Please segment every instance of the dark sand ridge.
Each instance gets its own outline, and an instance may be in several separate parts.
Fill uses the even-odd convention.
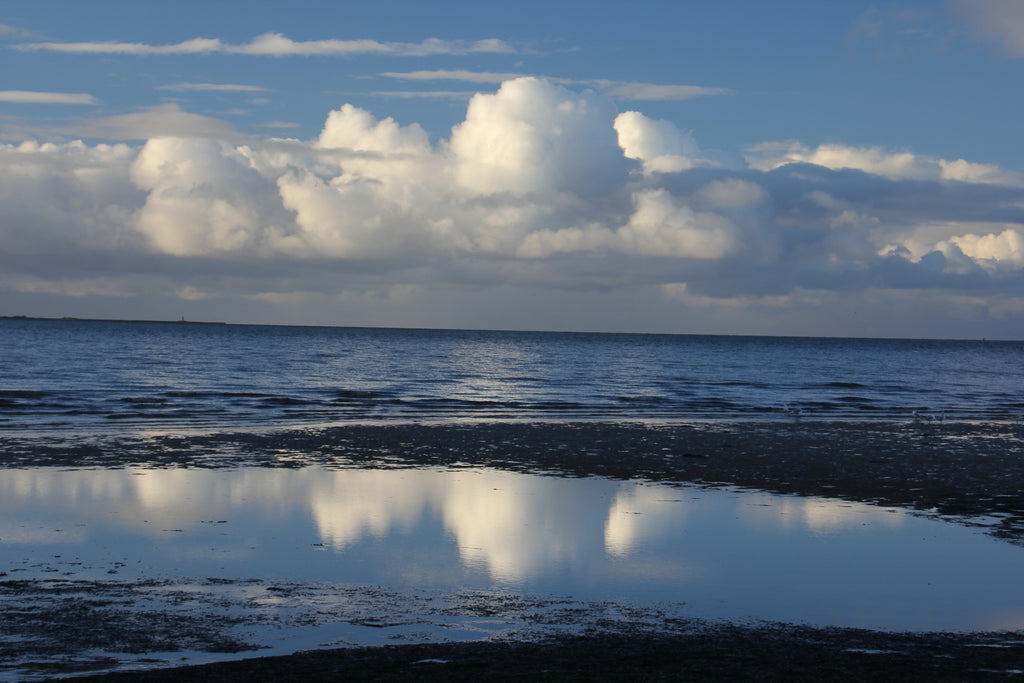
[[[604,423],[349,426],[279,432],[150,437],[94,437],[63,443],[11,436],[0,441],[0,467],[54,466],[91,467],[151,466],[228,467],[348,467],[483,466],[573,476],[596,475],[715,486],[732,485],[785,493],[826,496],[904,507],[987,526],[990,532],[1013,543],[1024,544],[1024,427],[1018,424],[910,423],[906,424],[792,422],[654,426]],[[790,626],[702,626],[695,623],[655,632],[592,632],[586,637],[527,643],[495,642],[400,646],[330,651],[108,677],[147,680],[235,680],[239,678],[328,680],[450,680],[530,678],[741,680],[1001,680],[1024,672],[1024,634],[906,634]]]

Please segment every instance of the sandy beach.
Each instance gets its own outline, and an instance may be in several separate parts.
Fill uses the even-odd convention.
[[[65,440],[11,435],[0,440],[0,461],[6,468],[159,468],[310,467],[369,469],[422,467],[489,468],[572,477],[591,476],[717,487],[741,487],[787,494],[810,495],[905,508],[954,523],[978,526],[1005,542],[1024,545],[1024,429],[1021,425],[920,422],[887,424],[796,421],[670,425],[589,423],[353,425],[268,433],[76,437]],[[239,677],[380,680],[464,680],[484,678],[618,678],[842,680],[1001,680],[1024,671],[1024,633],[910,634],[778,624],[712,624],[648,614],[633,627],[603,622],[598,611],[581,606],[577,615],[584,626],[579,636],[432,644],[404,644],[301,653],[285,657],[255,658],[184,668],[105,674],[103,660],[39,666],[36,675],[86,674],[89,667],[110,680],[233,680]],[[7,621],[1,651],[14,658],[20,640],[87,647],[91,637],[109,647],[145,649],[204,649],[229,653],[242,644],[216,641],[217,625],[204,618],[164,621],[132,612],[132,595],[142,595],[146,587],[124,586],[124,608],[102,609],[101,600],[80,584],[55,592],[49,585],[50,608]],[[40,593],[41,587],[0,575],[0,589],[9,601]],[[481,600],[467,602],[464,609],[510,609]],[[152,631],[133,645],[140,627]]]

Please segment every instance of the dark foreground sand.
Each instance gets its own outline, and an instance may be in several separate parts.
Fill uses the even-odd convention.
[[[0,439],[0,467],[65,466],[83,467],[166,466],[213,467],[414,467],[418,466],[489,467],[572,476],[596,475],[715,486],[732,485],[783,493],[826,496],[909,508],[962,523],[979,525],[1008,542],[1024,545],[1024,426],[1017,424],[906,423],[902,424],[792,422],[654,426],[635,424],[530,424],[349,426],[279,432],[149,437],[95,437],[61,441],[9,437]],[[106,679],[129,680],[464,680],[475,679],[888,680],[999,680],[1024,675],[1024,634],[906,634],[783,626],[696,626],[662,634],[654,632],[606,632],[539,642],[494,642],[396,646],[328,651],[133,674],[106,674]]]
[[[425,681],[554,680],[647,681],[1003,681],[1024,676],[1024,637],[1008,642],[1006,638],[977,637],[885,635],[869,632],[791,628],[784,627],[755,629],[728,626],[681,637],[610,635],[527,643],[488,642],[469,644],[411,645],[309,652],[285,657],[266,658],[150,672],[100,675],[83,680],[176,682],[181,681]]]

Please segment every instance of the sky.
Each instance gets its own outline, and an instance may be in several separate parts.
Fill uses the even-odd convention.
[[[689,1],[350,2],[4,0],[0,5],[0,315],[210,320],[236,323],[721,334],[1024,339],[1024,3],[1017,0],[943,0],[912,2],[711,0]]]

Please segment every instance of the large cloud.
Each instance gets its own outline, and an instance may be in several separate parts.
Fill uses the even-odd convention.
[[[258,250],[265,232],[273,227],[273,218],[283,216],[276,201],[267,201],[274,188],[249,166],[248,160],[241,152],[222,142],[206,139],[154,138],[144,145],[131,167],[131,177],[136,186],[148,192],[146,202],[135,214],[135,229],[148,237],[156,250],[176,256],[247,253]]]
[[[146,197],[129,180],[129,167],[137,152],[127,145],[99,145],[90,147],[80,142],[59,144],[30,142],[0,147],[0,250],[8,254],[24,255],[82,250],[102,250],[115,252],[141,243],[140,236],[131,229],[131,213]]]
[[[1024,295],[1024,192],[1017,176],[990,165],[880,149],[771,143],[749,150],[747,168],[727,168],[706,159],[690,133],[667,121],[616,110],[613,102],[594,92],[576,92],[538,78],[507,81],[494,94],[476,94],[448,138],[433,142],[418,124],[402,124],[347,104],[330,113],[316,140],[242,140],[232,131],[175,109],[154,113],[188,125],[137,146],[27,143],[0,147],[0,250],[6,291],[66,291],[69,280],[98,275],[60,253],[106,255],[97,292],[138,292],[140,269],[184,300],[207,300],[230,296],[265,302],[289,302],[324,296],[411,301],[420,293],[468,288],[545,287],[549,291],[649,291],[701,310],[810,306],[840,292],[932,290],[989,297],[1007,311]]]
[[[504,192],[522,193],[533,192],[545,193],[565,191],[584,196],[595,196],[612,191],[624,182],[628,168],[613,129],[615,113],[612,103],[589,92],[577,94],[543,80],[532,78],[522,78],[506,82],[495,95],[478,94],[470,102],[465,121],[453,130],[450,143],[458,183],[469,191],[485,194]]]
[[[982,235],[968,234],[955,237],[951,240],[964,255],[978,262],[984,267],[1005,267],[1015,269],[1024,268],[1024,236],[1020,230],[1009,228],[998,234],[992,233]]]

